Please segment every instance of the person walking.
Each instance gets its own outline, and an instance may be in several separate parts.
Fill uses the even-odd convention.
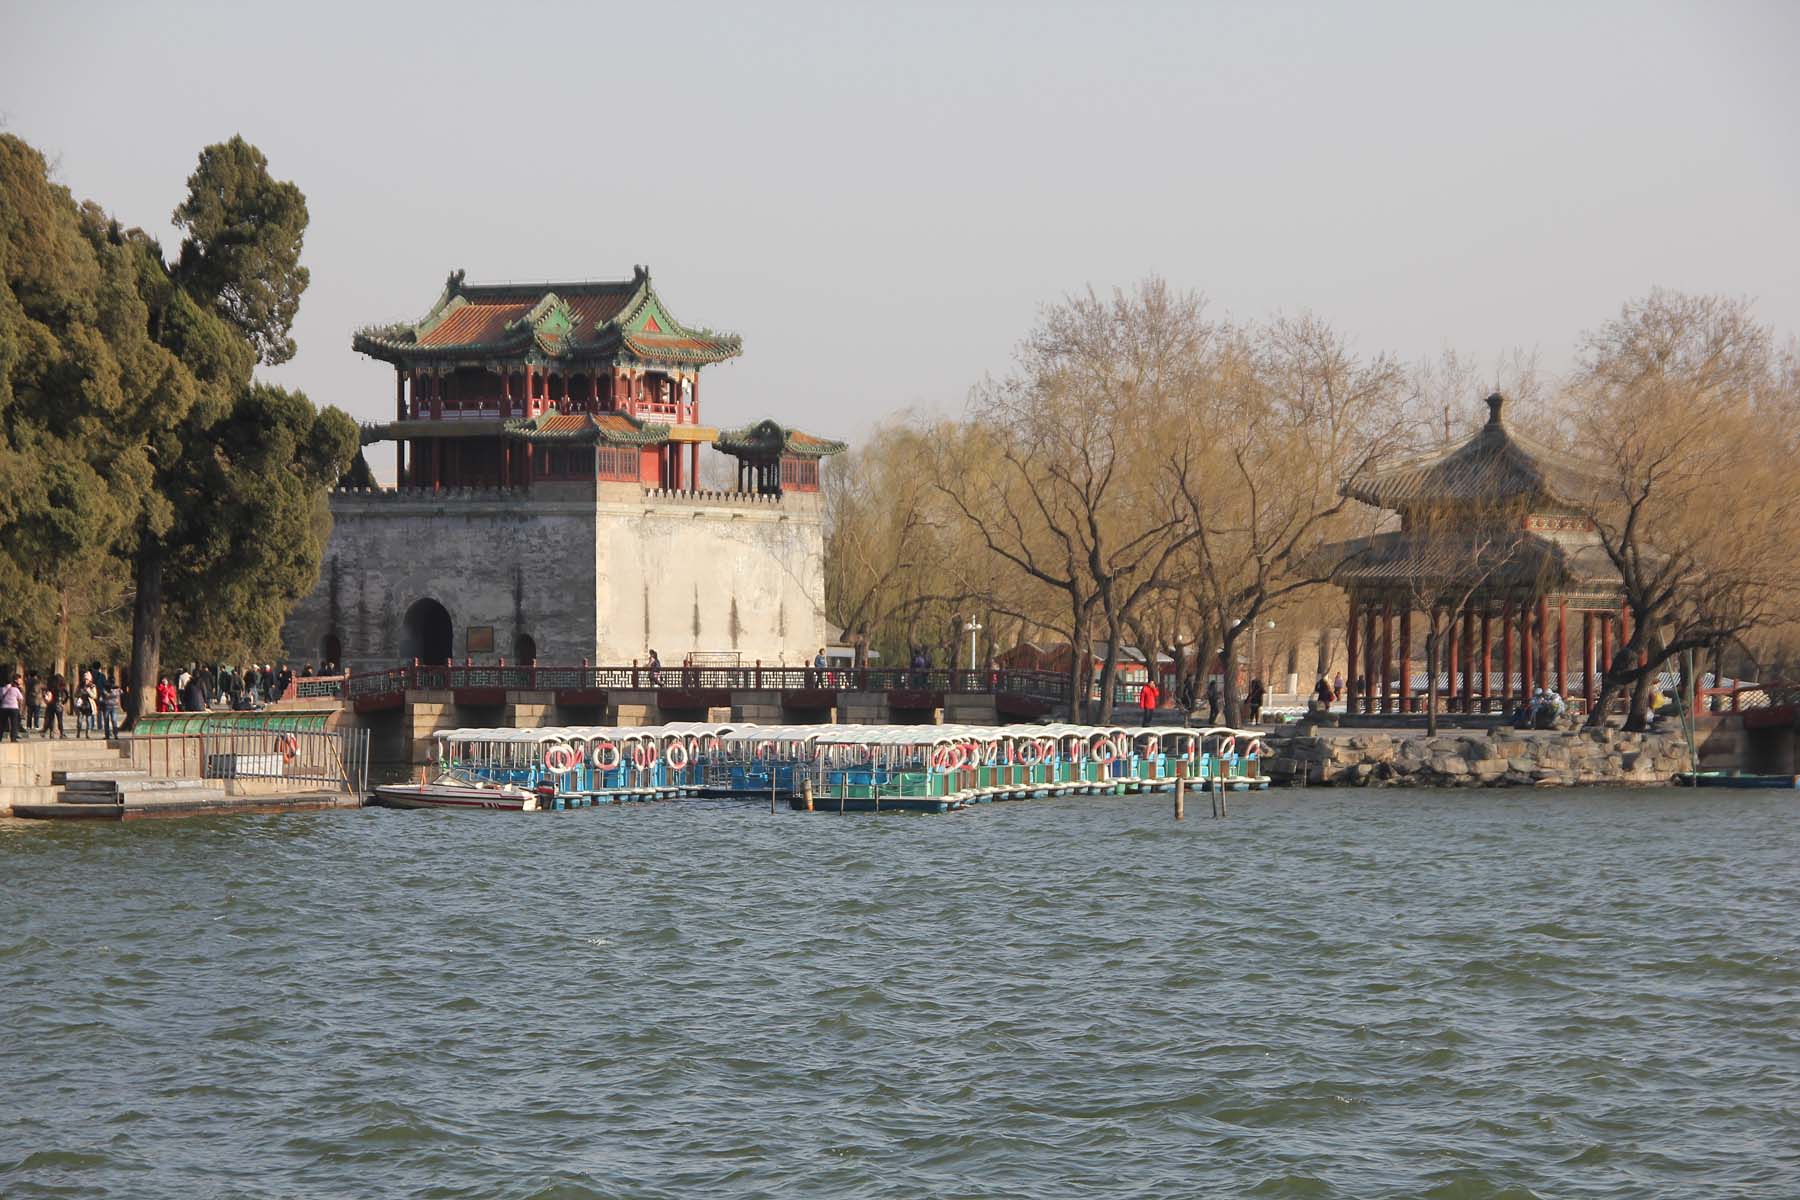
[[[1181,710],[1183,727],[1188,726],[1191,722],[1191,717],[1195,704],[1195,691],[1193,678],[1189,676],[1181,681],[1178,691],[1178,703]]]
[[[1160,692],[1154,681],[1150,679],[1139,689],[1138,702],[1141,712],[1142,725],[1147,727],[1152,723],[1153,715],[1160,701]]]
[[[1208,709],[1207,726],[1216,726],[1221,700],[1220,688],[1217,678],[1209,678],[1205,693]]]
[[[187,688],[182,698],[184,711],[205,712],[209,707],[209,697],[204,673],[196,671],[189,676]]]
[[[1263,703],[1265,692],[1264,686],[1260,678],[1253,678],[1250,683],[1245,697],[1247,713],[1247,723],[1252,725],[1260,723],[1261,708]]]
[[[77,738],[84,738],[97,729],[98,691],[91,671],[84,670],[76,690],[74,701],[77,719]]]
[[[1314,691],[1316,711],[1322,714],[1330,710],[1334,698],[1332,686],[1322,673],[1318,679]]]
[[[117,737],[122,713],[123,692],[122,677],[118,680],[107,678],[100,699],[102,736],[109,740]]]
[[[653,687],[660,686],[660,675],[661,665],[659,653],[652,647],[648,652],[648,660],[646,666],[650,682]]]
[[[178,711],[178,699],[175,687],[167,675],[160,676],[156,689],[156,711],[161,714]]]
[[[47,739],[53,726],[59,739],[67,739],[64,723],[64,708],[68,699],[64,678],[60,675],[54,675],[44,689],[44,735]]]
[[[24,684],[24,702],[27,719],[27,733],[36,733],[41,729],[43,705],[42,698],[43,685],[41,677],[34,670],[27,672]]]
[[[20,741],[21,725],[21,714],[24,704],[23,675],[14,674],[0,691],[0,733],[16,743]]]
[[[1332,684],[1332,692],[1334,700],[1341,700],[1344,695],[1344,678],[1342,672],[1339,671],[1334,674]]]

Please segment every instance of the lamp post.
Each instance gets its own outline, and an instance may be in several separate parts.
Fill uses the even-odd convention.
[[[964,625],[964,630],[969,636],[969,670],[973,673],[976,669],[976,661],[977,635],[983,630],[983,626],[972,618]]]

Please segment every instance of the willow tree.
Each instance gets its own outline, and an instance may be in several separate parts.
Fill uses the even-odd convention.
[[[1340,484],[1366,470],[1375,454],[1392,448],[1404,396],[1404,373],[1385,355],[1364,361],[1341,336],[1316,317],[1304,316],[1237,333],[1220,351],[1207,386],[1191,391],[1192,404],[1167,430],[1176,451],[1167,481],[1191,536],[1185,547],[1183,568],[1211,629],[1216,630],[1226,677],[1223,695],[1226,721],[1235,725],[1241,717],[1236,666],[1239,641],[1274,609],[1335,578],[1342,564],[1323,553],[1324,546],[1362,528],[1372,515],[1355,509],[1340,491]]]
[[[1800,568],[1792,547],[1800,540],[1800,477],[1793,465],[1800,450],[1800,391],[1766,328],[1742,300],[1659,291],[1626,305],[1618,316],[1588,336],[1566,399],[1578,438],[1610,464],[1605,486],[1591,498],[1590,514],[1607,555],[1619,573],[1632,624],[1628,635],[1605,666],[1600,699],[1589,718],[1595,722],[1622,689],[1632,693],[1627,728],[1643,729],[1656,676],[1687,652],[1706,650],[1791,614]]]
[[[1214,332],[1198,295],[1176,291],[1154,278],[1104,299],[1091,291],[1046,309],[1036,329],[1021,345],[1015,374],[975,389],[963,436],[942,459],[937,486],[1003,570],[1018,571],[1061,597],[1070,639],[1071,710],[1080,720],[1088,692],[1084,673],[1097,625],[1108,637],[1100,678],[1100,720],[1110,720],[1121,641],[1137,608],[1160,585],[1174,557],[1192,537],[1158,467],[1169,452],[1168,426],[1184,406],[1184,394],[1203,378]]]

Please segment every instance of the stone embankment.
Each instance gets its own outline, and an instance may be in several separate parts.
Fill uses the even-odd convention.
[[[1614,729],[1563,731],[1457,730],[1431,737],[1421,733],[1385,732],[1317,734],[1298,726],[1284,735],[1279,727],[1267,738],[1270,776],[1277,782],[1357,786],[1552,787],[1574,785],[1651,785],[1669,782],[1676,773],[1689,770],[1688,746],[1680,732],[1629,733]]]

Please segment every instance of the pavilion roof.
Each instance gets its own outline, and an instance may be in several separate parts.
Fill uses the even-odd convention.
[[[1320,553],[1345,562],[1335,581],[1347,588],[1377,588],[1393,586],[1428,590],[1439,581],[1447,588],[1479,580],[1481,591],[1576,592],[1584,591],[1615,592],[1621,587],[1618,573],[1594,533],[1542,533],[1521,528],[1396,530],[1334,544]]]
[[[1533,501],[1575,506],[1605,486],[1605,468],[1553,448],[1513,429],[1502,417],[1503,397],[1498,392],[1488,397],[1489,419],[1479,431],[1447,451],[1435,451],[1383,463],[1365,476],[1344,483],[1342,494],[1386,510],[1442,505],[1500,505],[1516,501]]]
[[[675,366],[700,366],[740,355],[740,337],[687,327],[675,319],[652,287],[648,267],[638,266],[628,280],[490,284],[467,284],[462,271],[453,272],[429,312],[417,322],[366,328],[352,336],[355,351],[398,364],[475,360],[628,362]]]
[[[764,459],[783,457],[820,459],[843,452],[847,448],[845,443],[822,438],[797,430],[785,428],[772,420],[767,419],[737,430],[721,430],[715,443],[718,450],[743,458]]]

